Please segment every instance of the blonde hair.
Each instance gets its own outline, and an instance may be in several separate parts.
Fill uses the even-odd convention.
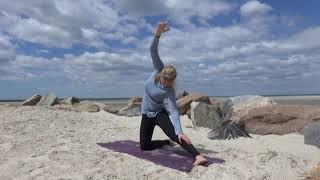
[[[175,80],[177,76],[177,72],[174,66],[170,65],[166,65],[166,67],[165,65],[161,72],[156,75],[155,78],[156,83],[158,83],[162,77],[168,77]],[[172,87],[175,87],[175,83],[174,81],[174,86]]]

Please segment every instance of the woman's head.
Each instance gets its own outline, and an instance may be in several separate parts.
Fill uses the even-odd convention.
[[[156,77],[156,81],[161,83],[164,87],[173,87],[175,82],[176,76],[177,78],[177,73],[175,68],[171,65],[169,65],[165,66],[162,70],[161,73],[159,73]]]

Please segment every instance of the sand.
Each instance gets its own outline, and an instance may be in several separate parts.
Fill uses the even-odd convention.
[[[303,136],[295,133],[281,136],[275,135],[264,136],[252,135],[254,139],[242,138],[235,140],[211,140],[206,137],[210,129],[204,128],[185,128],[190,122],[187,116],[181,116],[183,130],[190,138],[198,150],[208,156],[225,160],[223,164],[212,164],[207,167],[200,166],[194,167],[190,173],[183,172],[168,168],[125,154],[111,151],[96,144],[99,143],[106,143],[119,140],[128,140],[139,141],[139,129],[141,116],[135,117],[129,117],[119,116],[102,111],[95,113],[79,112],[57,109],[53,107],[0,107],[0,180],[11,179],[207,179],[300,179],[320,161],[320,150],[313,146],[304,144]],[[157,126],[154,132],[153,139],[164,139],[167,138]]]

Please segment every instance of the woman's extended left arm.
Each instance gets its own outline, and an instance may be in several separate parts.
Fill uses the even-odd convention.
[[[175,92],[174,90],[170,92],[169,95],[168,100],[169,98],[169,103],[171,116],[173,120],[172,121],[176,135],[178,135],[178,137],[180,142],[180,144],[182,139],[188,143],[188,144],[192,144],[191,140],[184,134],[181,127],[180,118],[180,114],[178,108],[176,104],[176,99]]]

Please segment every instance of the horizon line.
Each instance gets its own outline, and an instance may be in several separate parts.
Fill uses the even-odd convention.
[[[134,96],[126,97],[82,97],[70,96],[66,96],[68,97],[59,98],[57,99],[62,100],[69,97],[75,97],[81,100],[86,100],[109,99],[129,99]],[[259,95],[260,96],[268,96],[266,97],[273,96],[320,96],[320,94],[269,94],[265,95]],[[23,101],[27,99],[0,99],[1,102],[19,101]],[[213,95],[208,95],[206,96],[213,97],[228,97],[243,96],[241,95],[219,95],[221,96],[217,95],[215,96]],[[259,94],[242,94],[245,95],[257,95]]]

